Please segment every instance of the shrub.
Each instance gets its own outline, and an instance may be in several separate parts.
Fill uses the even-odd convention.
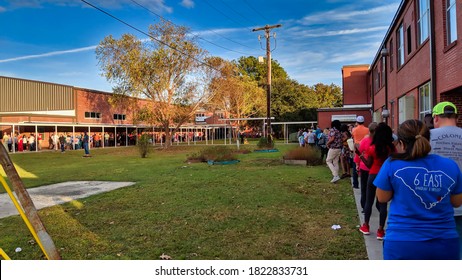
[[[151,140],[151,137],[147,134],[142,134],[140,138],[138,140],[136,144],[141,157],[144,158],[146,158],[150,150],[152,144],[150,140]]]
[[[307,160],[307,165],[313,166],[322,164],[322,161],[320,157],[320,153],[318,149],[310,147],[297,147],[297,148],[287,151],[283,157],[283,159],[290,160]]]
[[[205,162],[209,160],[218,161],[227,161],[236,160],[237,158],[233,149],[229,148],[225,146],[210,146],[203,149],[199,152],[193,154],[187,158],[188,160],[195,161],[200,161]]]
[[[274,142],[271,136],[269,138],[263,137],[260,138],[258,144],[257,142],[257,147],[261,149],[273,149],[274,147]]]

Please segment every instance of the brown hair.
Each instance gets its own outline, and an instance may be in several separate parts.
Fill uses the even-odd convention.
[[[392,159],[412,160],[424,157],[429,154],[431,150],[431,146],[429,141],[430,137],[430,132],[428,128],[424,123],[419,120],[407,120],[400,125],[398,131],[398,139],[399,143],[403,144],[406,150],[402,153],[396,153],[392,155]]]

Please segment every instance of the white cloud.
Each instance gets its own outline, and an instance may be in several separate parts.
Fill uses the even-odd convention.
[[[0,13],[3,12],[7,11],[5,10],[7,9],[1,6],[0,7]]]
[[[327,18],[331,22],[342,21],[346,21],[354,19],[358,19],[364,16],[372,16],[378,14],[387,13],[391,13],[396,11],[399,3],[394,3],[383,6],[375,7],[368,10],[346,10],[342,8],[340,9],[317,13],[312,15],[306,16],[303,19],[299,20],[299,23],[305,25],[325,23]]]
[[[182,0],[181,3],[182,6],[186,8],[194,8],[195,4],[193,0]]]
[[[50,52],[36,55],[31,55],[23,56],[12,58],[0,60],[0,63],[12,62],[15,61],[33,59],[47,57],[72,53],[84,52],[86,51],[95,50],[97,46],[88,46],[90,47],[86,47],[68,50]]]
[[[333,30],[329,31],[319,30],[318,31],[314,30],[309,30],[301,32],[299,32],[303,34],[298,34],[306,38],[315,37],[329,37],[334,36],[349,35],[361,33],[366,33],[380,31],[387,30],[389,26],[377,26],[379,27],[363,28],[357,28],[338,30]]]

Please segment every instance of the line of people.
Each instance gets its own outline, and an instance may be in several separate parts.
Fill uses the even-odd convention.
[[[427,124],[418,120],[407,120],[400,125],[396,136],[386,123],[371,123],[366,129],[363,117],[359,116],[355,127],[351,133],[354,144],[353,150],[355,154],[353,162],[353,187],[358,187],[354,177],[360,178],[361,194],[360,203],[363,209],[364,222],[358,230],[366,235],[370,234],[370,219],[374,203],[379,213],[379,224],[376,235],[377,239],[383,240],[383,249],[384,259],[462,259],[462,128],[457,127],[457,108],[452,102],[441,102],[432,109],[432,121]],[[339,163],[345,140],[339,120],[333,121],[329,133],[327,163],[333,175],[332,184],[340,180],[339,171]]]

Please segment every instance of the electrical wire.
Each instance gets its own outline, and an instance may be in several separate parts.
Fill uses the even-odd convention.
[[[268,22],[270,21],[256,9],[245,0],[242,1],[245,3],[246,3],[248,7],[249,7],[263,19]]]
[[[245,26],[241,23],[235,20],[224,13],[211,4],[206,0],[201,0],[204,2],[212,8],[230,20],[239,25],[247,29],[249,28]]]
[[[250,22],[252,22],[252,24],[257,25],[259,25],[256,22],[243,15],[232,7],[233,6],[228,5],[225,1],[221,0],[220,0],[224,5],[238,15],[242,18]]]
[[[206,42],[215,46],[229,51],[234,52],[248,56],[252,56],[250,54],[230,49],[226,47],[217,44],[201,37],[192,32],[189,33],[191,34]],[[173,25],[178,26],[178,25],[158,14],[149,9],[141,4],[134,0],[129,0],[132,2],[142,8],[162,19],[172,24]],[[223,36],[220,34],[212,30],[208,30],[210,31],[225,39],[250,49],[254,49],[241,43],[228,38]]]

